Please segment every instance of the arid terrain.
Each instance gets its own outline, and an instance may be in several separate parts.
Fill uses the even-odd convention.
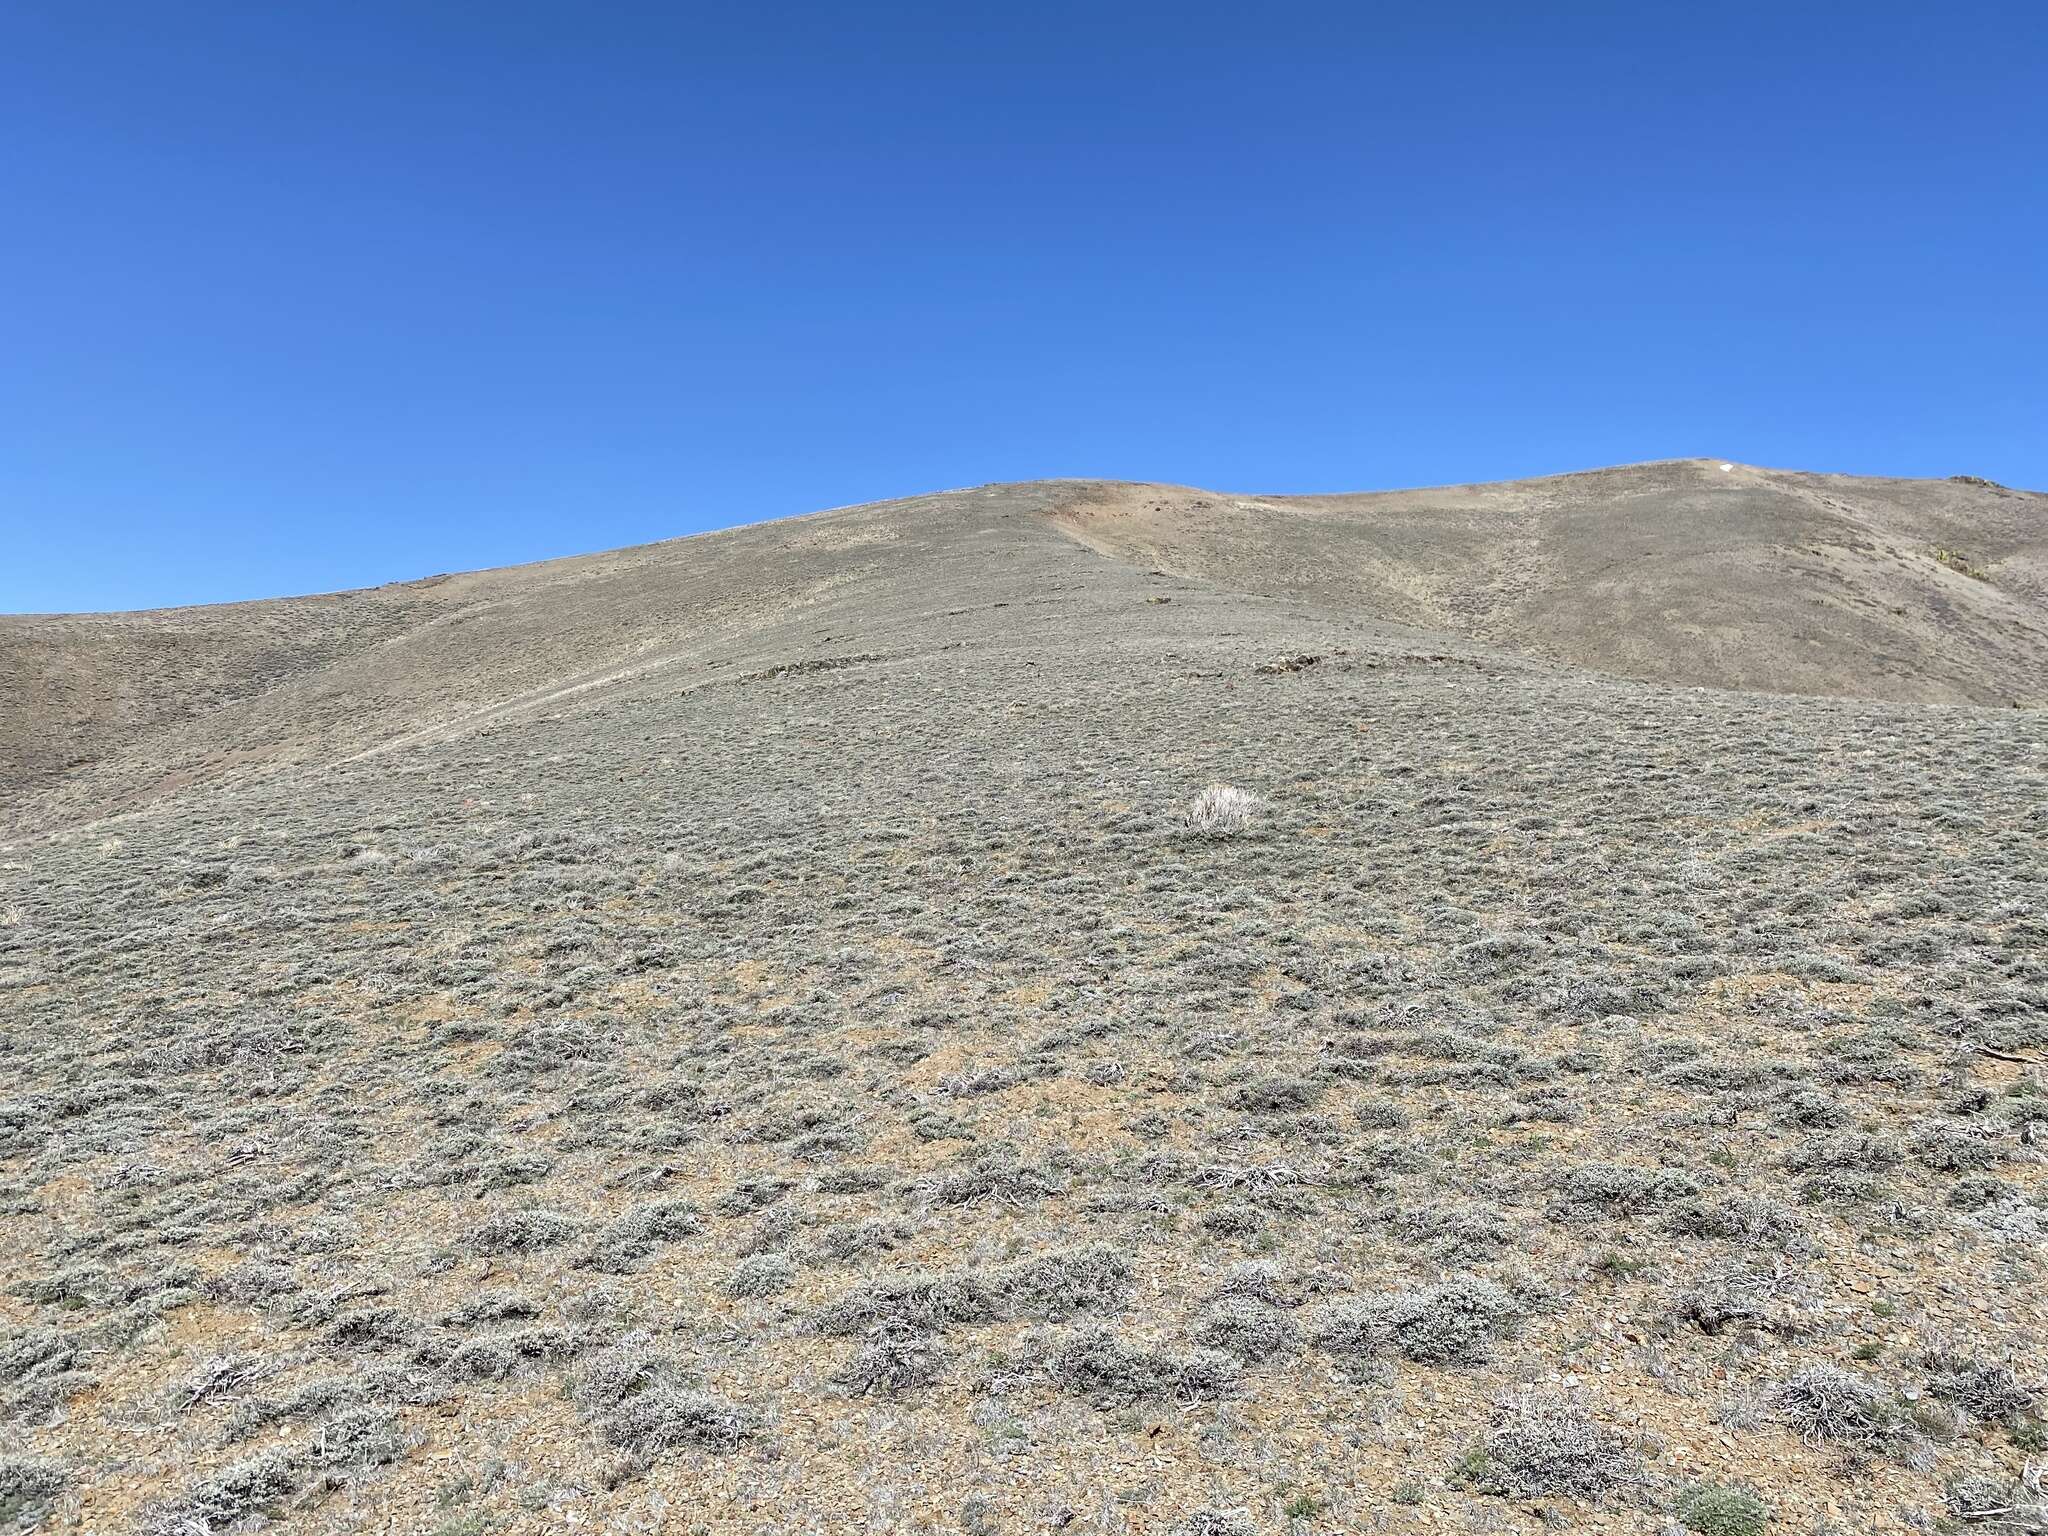
[[[1303,499],[1073,480],[978,487],[567,560],[315,597],[151,613],[0,618],[0,1528],[175,1536],[254,1530],[483,1536],[572,1531],[1266,1536],[1364,1532],[2048,1531],[2048,496],[1977,482],[1869,480],[1691,459],[1508,484]]]

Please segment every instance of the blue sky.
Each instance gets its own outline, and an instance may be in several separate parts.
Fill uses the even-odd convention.
[[[1034,5],[1030,7],[475,3],[62,3],[0,12],[0,611],[153,606],[338,588],[617,545],[927,489],[1057,474],[1162,479],[1253,493],[1353,489],[1497,478],[1699,453],[1779,466],[2048,483],[2048,9],[2038,5]]]

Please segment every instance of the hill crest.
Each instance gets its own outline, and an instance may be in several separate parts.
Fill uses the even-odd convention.
[[[2039,705],[2048,689],[2048,497],[1984,484],[1797,473],[1688,458],[1515,481],[1343,495],[1245,495],[1150,483],[1066,479],[996,484],[838,509],[598,553],[311,596],[131,613],[0,617],[0,694],[12,703],[0,749],[0,791],[16,828],[133,808],[190,786],[331,761],[412,738],[482,728],[564,696],[656,670],[806,661],[820,646],[858,649],[896,632],[908,644],[942,643],[945,609],[1002,605],[1028,631],[1034,600],[1077,576],[1196,583],[1217,600],[1278,600],[1345,622],[1397,627],[1513,659],[1665,684],[1942,704]]]

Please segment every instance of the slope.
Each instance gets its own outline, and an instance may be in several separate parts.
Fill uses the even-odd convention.
[[[1250,498],[1155,485],[1068,481],[985,487],[831,512],[602,554],[327,596],[157,613],[0,619],[0,688],[10,703],[0,735],[0,832],[131,810],[182,789],[337,761],[421,736],[472,728],[652,669],[682,687],[714,665],[774,667],[875,647],[902,617],[948,606],[1032,601],[1094,561],[1177,576],[1222,591],[1283,597],[1339,617],[1398,626],[1528,659],[1677,684],[1950,703],[2038,703],[2048,685],[2048,497],[1982,486],[1812,476],[1686,460],[1515,483],[1357,496]]]
[[[1486,563],[1485,533],[1414,533],[1405,589],[1204,528],[1206,493],[1065,483],[956,493],[398,592],[404,620],[115,748],[31,798],[38,823],[0,846],[0,1523],[131,1536],[226,1532],[971,1532],[978,1536],[1275,1536],[1307,1530],[1658,1530],[1697,1486],[1770,1504],[1774,1530],[1916,1529],[2021,1504],[2041,1445],[2048,1234],[2048,712],[1711,689],[1611,676],[1414,624],[1456,593],[1425,578]],[[1076,518],[1119,499],[1185,508],[1177,575]],[[1188,812],[1218,780],[1256,797],[1244,826],[1208,828]],[[1371,520],[1279,505],[1244,526]]]
[[[1777,692],[1988,704],[2041,703],[2048,688],[2048,497],[1983,485],[1787,473],[1691,459],[1508,483],[1350,496],[1244,498],[1143,487],[1101,487],[1074,499],[1058,515],[1062,526],[1103,552],[1252,592],[1283,593],[1620,676]]]

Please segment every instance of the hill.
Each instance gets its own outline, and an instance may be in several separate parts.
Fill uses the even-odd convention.
[[[2048,715],[2040,708],[2041,497],[1982,486],[1850,480],[1684,462],[1499,486],[1294,500],[1085,481],[982,487],[518,569],[218,609],[5,621],[0,911],[0,1523],[156,1536],[222,1531],[1080,1532],[1134,1536],[1559,1527],[1819,1531],[1984,1523],[2036,1502],[2048,1296]]]
[[[322,596],[148,613],[0,618],[0,693],[17,702],[0,734],[0,784],[17,803],[12,825],[137,805],[168,789],[334,759],[427,732],[460,731],[628,675],[667,671],[678,684],[716,656],[733,665],[814,660],[932,611],[1045,596],[1086,568],[1090,580],[1170,575],[1217,593],[1287,598],[1336,619],[1360,618],[1480,644],[1497,653],[1660,682],[1793,693],[1976,704],[2041,703],[2048,678],[2048,497],[1985,485],[1813,476],[1684,460],[1497,485],[1340,497],[1248,498],[1163,486],[1078,482],[996,486],[825,513],[605,554]]]
[[[1119,486],[1089,490],[1062,507],[1055,520],[1094,549],[1240,590],[1290,596],[1618,676],[1711,687],[1938,702],[2041,703],[2048,670],[2048,498],[1988,485],[1796,474],[1696,459],[1517,482],[1352,496],[1247,499]]]

